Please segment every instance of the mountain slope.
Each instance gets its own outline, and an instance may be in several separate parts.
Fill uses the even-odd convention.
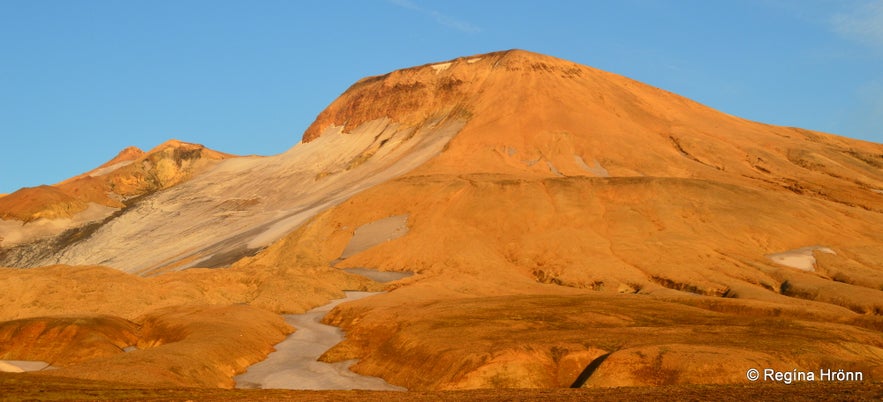
[[[348,338],[323,356],[328,361],[360,359],[353,369],[411,389],[558,387],[574,384],[585,368],[596,367],[583,386],[605,386],[743,382],[748,368],[855,370],[875,379],[883,377],[883,187],[883,146],[833,135],[748,121],[620,76],[543,55],[513,50],[424,65],[360,80],[323,111],[305,132],[303,143],[278,156],[226,159],[186,181],[148,196],[89,233],[22,265],[98,263],[146,276],[138,311],[202,303],[244,303],[277,313],[298,311],[329,297],[332,289],[370,286],[337,269],[354,268],[417,272],[386,287],[391,292],[338,306],[326,320],[345,329]],[[90,296],[67,311],[63,302],[76,291],[33,279],[34,288],[9,296],[28,301],[26,314],[105,313],[100,300],[115,300],[109,295]],[[169,272],[197,266],[229,269]],[[183,296],[170,300],[167,289],[179,289]],[[2,319],[22,318],[12,308]]]
[[[883,191],[878,171],[883,167],[883,146],[795,128],[770,126],[727,115],[674,94],[619,76],[567,61],[523,51],[516,50],[452,60],[361,80],[319,116],[303,137],[309,142],[322,128],[388,116],[395,121],[419,122],[445,110],[457,110],[470,117],[469,123],[448,147],[448,151],[420,169],[420,174],[505,173],[539,177],[562,176],[637,176],[703,178],[769,188],[784,188],[838,201],[879,208],[879,191]]]
[[[883,146],[805,130],[765,125],[726,115],[664,91],[586,67],[523,51],[509,51],[423,66],[360,81],[320,116],[312,128],[385,116],[415,122],[454,105],[469,121],[440,155],[401,178],[378,185],[333,208],[257,256],[239,263],[246,266],[274,266],[292,262],[419,272],[390,293],[339,307],[333,320],[351,335],[328,360],[362,359],[356,369],[408,388],[438,388],[564,385],[579,373],[561,374],[567,364],[586,365],[601,354],[614,353],[589,384],[598,386],[740,381],[752,363],[734,358],[745,355],[757,364],[810,367],[828,364],[828,359],[878,375],[883,356],[879,333],[883,308],[883,202]],[[554,327],[573,318],[551,306],[545,316],[487,322],[489,315],[504,310],[523,318],[517,306],[538,295],[573,296],[583,293],[615,303],[594,311],[602,316],[587,319],[583,326],[604,326],[608,314],[633,323],[607,332],[619,344],[579,343],[581,326],[530,335],[524,329]],[[676,338],[646,337],[657,331],[630,329],[645,321],[638,311],[620,311],[615,302],[631,303],[633,293],[645,297],[647,303],[666,302],[673,321],[659,322],[660,331],[682,331],[687,322],[702,322],[708,310],[723,314],[733,326],[753,328],[729,341],[686,331]],[[386,217],[405,215],[408,223],[407,235],[339,260],[354,229]],[[763,319],[784,316],[787,322],[837,322],[841,329],[806,328],[795,332],[771,330]],[[835,344],[816,345],[801,333],[843,333],[853,326],[863,328],[858,338],[842,341],[863,351]],[[459,330],[479,338],[515,339],[519,342],[472,344],[456,337]],[[721,355],[713,364],[716,377],[692,368],[694,361]],[[777,346],[752,345],[752,331],[782,341]],[[643,377],[635,373],[657,370],[674,373],[668,378]],[[391,99],[374,100],[387,90]],[[445,356],[442,363],[428,356]],[[440,303],[448,308],[427,309]]]
[[[224,266],[263,247],[282,236],[320,210],[340,202],[357,192],[412,169],[439,152],[446,142],[463,125],[459,119],[442,116],[441,120],[418,127],[401,125],[381,118],[362,125],[349,134],[336,127],[329,128],[321,140],[296,146],[287,152],[271,157],[243,157],[221,161],[185,182],[143,198],[125,210],[70,241],[38,242],[3,251],[1,263],[12,266],[35,266],[55,264],[101,264],[144,275],[194,266],[211,267]],[[18,224],[4,233],[6,239],[13,238],[29,226]]]
[[[219,161],[233,156],[208,149],[201,145],[170,140],[147,152],[134,147],[126,148],[111,160],[91,171],[56,184],[21,189],[0,199],[0,260],[4,265],[31,266],[49,254],[56,253],[68,243],[85,236],[101,222],[121,213],[138,199],[182,183],[206,170]]]

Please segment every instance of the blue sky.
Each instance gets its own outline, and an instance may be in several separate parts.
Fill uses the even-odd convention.
[[[277,154],[293,146],[318,113],[357,79],[406,67],[473,54],[515,48],[544,53],[621,74],[688,97],[728,113],[768,123],[802,127],[883,143],[883,0],[770,0],[472,1],[390,0],[317,1],[129,0],[0,0],[0,194],[22,187],[53,183],[96,167],[130,144],[147,150],[170,138],[199,143],[220,151],[241,154]]]

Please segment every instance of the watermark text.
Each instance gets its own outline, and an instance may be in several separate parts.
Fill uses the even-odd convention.
[[[753,368],[746,371],[746,377],[749,381],[780,382],[786,384],[791,384],[795,382],[836,382],[859,381],[864,381],[864,373],[860,371],[848,371],[841,369],[836,370],[828,369],[820,369],[816,371],[804,371],[796,369],[789,371],[780,371],[768,368],[761,370]]]

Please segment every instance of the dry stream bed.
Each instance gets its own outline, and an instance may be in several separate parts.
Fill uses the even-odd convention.
[[[249,367],[246,372],[234,378],[237,388],[245,388],[317,390],[382,390],[405,391],[406,389],[389,384],[381,378],[364,376],[351,372],[349,368],[356,360],[331,363],[318,361],[319,357],[329,349],[344,339],[343,331],[338,328],[320,323],[323,317],[339,304],[379,294],[381,292],[361,292],[347,291],[345,298],[336,300],[302,314],[285,315],[285,321],[297,331],[275,346],[276,351],[272,353],[263,361]]]

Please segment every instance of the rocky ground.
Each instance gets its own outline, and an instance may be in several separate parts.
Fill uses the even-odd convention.
[[[788,401],[807,400],[849,401],[877,401],[883,399],[883,383],[798,383],[790,385],[772,384],[728,385],[702,385],[606,388],[600,389],[554,389],[534,390],[512,389],[487,389],[456,391],[416,392],[350,391],[235,390],[190,388],[138,388],[117,384],[68,379],[55,379],[51,381],[34,376],[0,373],[0,386],[3,390],[3,401],[44,400],[167,400],[245,400],[260,401],[295,400],[308,402],[317,401],[446,401],[480,400],[509,401],[571,401],[594,400],[618,401],[654,400],[704,401],[708,400],[725,401],[768,400]]]

